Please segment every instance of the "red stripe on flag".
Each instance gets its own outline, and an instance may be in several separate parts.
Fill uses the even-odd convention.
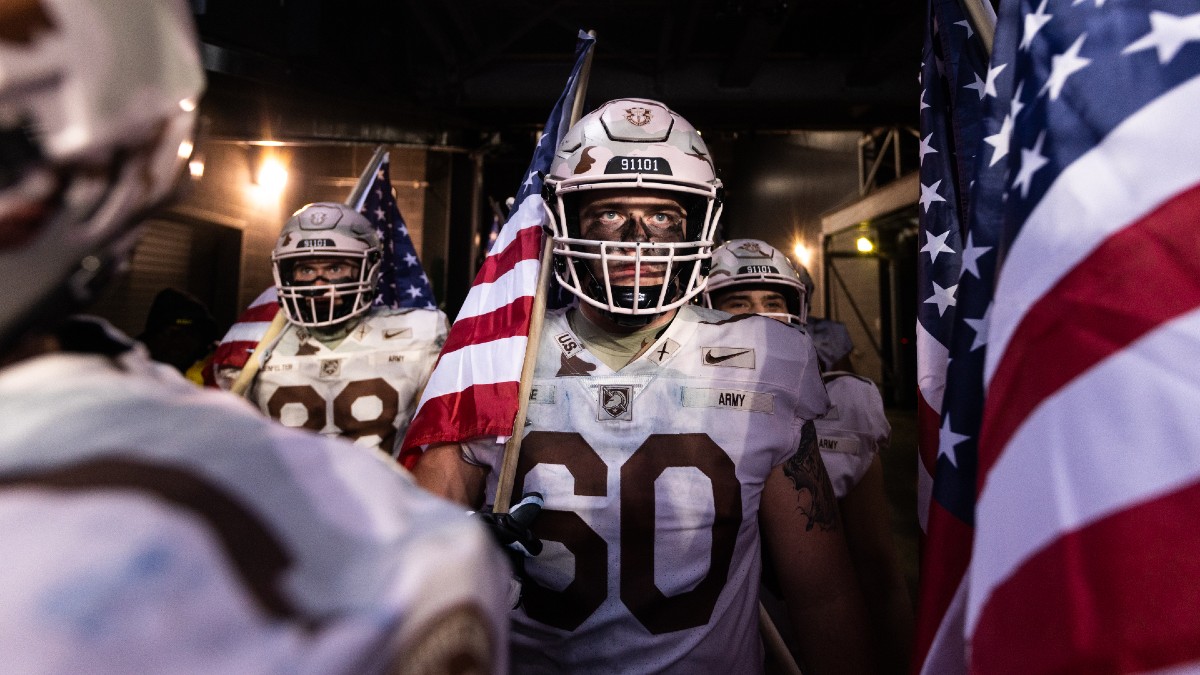
[[[238,318],[237,323],[266,322],[271,322],[280,308],[278,302],[270,302],[248,307]]]
[[[1029,559],[1004,583],[995,589],[981,612],[973,638],[972,672],[981,675],[1022,672],[1127,673],[1157,669],[1200,659],[1200,584],[1200,531],[1196,530],[1194,514],[1200,513],[1200,482],[1186,488],[1127,509],[1061,537]]]
[[[442,349],[442,354],[447,354],[468,346],[516,336],[527,335],[532,311],[533,296],[522,296],[510,303],[488,313],[473,317],[461,318],[455,322]]]
[[[422,453],[420,446],[460,439],[468,439],[485,436],[512,435],[518,395],[518,381],[508,381],[492,384],[472,385],[461,391],[437,397],[426,401],[419,414],[413,421],[407,432],[399,459],[404,466],[411,470],[416,464]]]
[[[1200,228],[1194,222],[1200,207],[1200,186],[1195,186],[1168,201],[1141,220],[1112,235],[1065,276],[1026,313],[1013,335],[989,385],[979,444],[979,470],[977,481],[980,491],[991,468],[1018,427],[1042,401],[1101,360],[1121,350],[1161,324],[1200,306]]]
[[[927,545],[923,553],[920,568],[921,579],[917,621],[916,642],[913,658],[913,672],[917,672],[925,660],[935,636],[970,562],[973,528],[952,515],[935,500],[930,501],[927,541],[934,545]]]
[[[245,366],[251,353],[259,343],[253,341],[232,341],[219,344],[211,360],[214,366],[241,368]]]
[[[526,260],[538,260],[540,255],[542,231],[540,227],[528,227],[518,232],[514,239],[503,251],[487,257],[476,276],[473,285],[492,283],[511,270],[519,263]]]

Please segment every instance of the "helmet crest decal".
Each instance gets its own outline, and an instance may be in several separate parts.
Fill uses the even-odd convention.
[[[640,127],[650,123],[653,117],[650,109],[643,107],[633,107],[626,109],[625,119],[632,125]]]

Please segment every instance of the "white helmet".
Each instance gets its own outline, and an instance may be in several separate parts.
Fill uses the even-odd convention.
[[[272,254],[273,269],[279,302],[289,321],[301,326],[320,327],[336,325],[368,311],[374,299],[381,268],[382,248],[374,226],[362,215],[346,205],[332,202],[319,202],[303,206],[293,214],[285,224]],[[353,280],[341,283],[299,285],[293,282],[293,270],[297,263],[321,258],[345,258],[357,262],[358,271]]]
[[[815,285],[804,266],[793,265],[792,261],[779,250],[760,240],[750,239],[737,239],[728,241],[713,252],[712,267],[703,297],[705,306],[713,307],[712,296],[737,289],[750,290],[773,290],[783,294],[788,307],[788,313],[763,313],[763,315],[782,319],[800,325],[806,325],[810,295]]]
[[[561,285],[589,305],[603,310],[622,323],[640,324],[684,304],[701,292],[721,210],[721,185],[704,140],[688,122],[661,103],[642,99],[618,99],[606,103],[574,124],[562,141],[545,182],[553,232],[556,276]],[[619,242],[582,238],[579,220],[579,199],[585,191],[635,188],[668,192],[687,210],[684,241],[672,243],[650,242]],[[616,285],[610,282],[610,264],[632,265],[632,285]],[[652,275],[664,279],[652,285],[644,285],[641,280]],[[588,264],[594,261],[601,261],[600,279]]]
[[[169,197],[191,153],[196,111],[205,80],[189,6],[180,0],[41,0],[0,4],[0,216],[0,287],[5,288],[5,301],[0,304],[0,349],[31,328],[44,326],[89,303],[111,273],[127,259],[136,240],[135,226],[146,212]]]

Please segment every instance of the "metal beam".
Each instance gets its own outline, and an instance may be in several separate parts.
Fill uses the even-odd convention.
[[[846,206],[823,214],[821,219],[823,236],[828,237],[858,225],[863,222],[875,219],[916,203],[919,197],[920,187],[918,172],[913,172],[890,183]]]

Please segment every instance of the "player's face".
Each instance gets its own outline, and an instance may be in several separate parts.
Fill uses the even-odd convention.
[[[354,282],[358,273],[357,265],[348,258],[313,258],[297,262],[292,271],[292,282],[297,285],[325,285]]]
[[[582,195],[580,207],[580,226],[582,238],[602,241],[672,243],[684,241],[685,237],[687,210],[667,192],[636,189],[626,190],[600,190]],[[632,262],[610,261],[608,271],[611,284],[617,286],[633,286],[636,273],[635,266]],[[666,263],[642,264],[640,284],[644,286],[663,283]],[[589,263],[597,279],[603,279],[603,262],[597,260]],[[666,249],[643,249],[643,255],[666,255]],[[632,254],[633,249],[616,249],[617,254]]]
[[[774,314],[778,315],[787,313],[788,309],[785,297],[780,293],[768,290],[732,290],[716,296],[713,303],[714,308],[736,315],[753,313],[758,314]],[[775,318],[786,323],[786,318],[778,316],[772,316]]]

